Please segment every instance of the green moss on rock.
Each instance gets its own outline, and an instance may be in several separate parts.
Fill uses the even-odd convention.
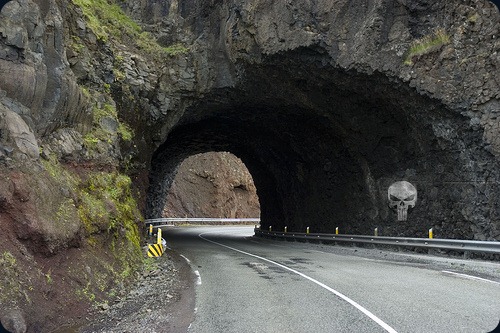
[[[431,34],[425,36],[412,42],[409,48],[406,53],[404,64],[409,65],[413,65],[413,58],[435,51],[442,47],[442,46],[450,43],[450,37],[448,33],[443,29],[438,29]]]
[[[96,172],[88,175],[88,179],[81,183],[79,197],[81,198],[79,208],[79,214],[85,225],[87,232],[92,233],[104,229],[110,232],[114,232],[119,227],[125,228],[127,238],[134,243],[134,245],[139,246],[139,235],[136,223],[142,219],[135,200],[132,196],[130,187],[131,183],[130,177],[115,172]]]
[[[72,221],[78,220],[82,223],[86,243],[89,247],[97,250],[105,248],[108,253],[114,257],[114,266],[104,267],[118,282],[128,279],[139,267],[142,263],[142,254],[140,246],[140,236],[138,225],[143,219],[131,189],[131,179],[127,176],[116,171],[86,171],[78,173],[62,166],[54,156],[50,156],[48,160],[43,160],[44,167],[52,179],[59,187],[68,189],[69,198],[64,199],[54,212],[53,221],[59,225]],[[79,296],[88,298],[99,291],[87,286],[79,291]],[[108,115],[112,109],[108,108],[105,114]],[[98,285],[102,290],[102,280]]]
[[[160,58],[185,53],[189,50],[180,44],[176,44],[168,47],[164,47],[158,44],[154,37],[150,33],[143,31],[141,27],[125,13],[119,5],[111,0],[71,0],[74,4],[80,7],[86,19],[88,26],[100,41],[107,42],[111,39],[121,41],[128,40],[134,43],[137,48],[142,50],[149,54],[155,58]]]
[[[0,270],[3,274],[0,278],[0,306],[4,306],[17,304],[21,302],[32,303],[29,294],[33,289],[30,285],[26,277],[27,276],[18,263],[16,258],[9,251],[5,251],[0,254]]]
[[[90,154],[92,156],[96,154],[102,154],[107,152],[107,147],[116,143],[118,138],[120,138],[126,142],[133,140],[134,136],[134,133],[130,126],[118,119],[118,114],[115,106],[111,99],[107,96],[100,95],[98,92],[94,91],[93,93],[87,93],[91,96],[90,99],[94,101],[94,105],[92,108],[93,121],[91,131],[84,135],[83,142],[84,146]],[[108,100],[103,103],[97,101],[104,96]]]

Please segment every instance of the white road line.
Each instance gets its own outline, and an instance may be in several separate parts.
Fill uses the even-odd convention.
[[[202,283],[200,274],[198,270],[195,270],[194,272],[197,277],[197,281],[196,283],[197,285],[201,285]]]
[[[498,282],[491,280],[478,277],[461,273],[459,273],[448,271],[443,270],[442,273],[453,275],[467,279],[480,281],[487,282],[500,285],[500,282]]]
[[[326,285],[296,270],[276,262],[260,256],[247,252],[213,241],[202,236],[212,232],[206,232],[198,235],[201,238],[206,241],[231,250],[259,259],[277,266],[296,274],[318,285],[339,297],[353,306],[366,315],[384,329],[388,332],[392,333],[396,333],[398,332],[379,318],[356,302],[341,293]]]
[[[194,273],[195,274],[197,278],[196,285],[200,285],[202,284],[201,277],[201,276],[198,270],[195,270]],[[181,254],[180,255],[181,257],[185,259],[188,264],[192,263],[191,262],[187,257]]]
[[[181,254],[180,256],[186,260],[188,262],[186,263],[191,263],[191,262],[188,258]]]

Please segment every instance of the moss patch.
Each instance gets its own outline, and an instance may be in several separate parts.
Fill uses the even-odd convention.
[[[95,239],[90,235],[103,232],[107,234],[107,246],[119,264],[120,269],[115,269],[115,275],[122,280],[128,279],[141,263],[140,235],[137,224],[143,219],[131,192],[131,181],[129,177],[115,172],[99,172],[89,174],[88,179],[81,184],[80,196],[81,200],[78,209],[80,217],[83,222],[90,241],[89,245],[95,244]]]
[[[109,97],[104,97],[107,101],[103,103],[97,101],[104,96],[95,91],[93,93],[86,89],[87,93],[94,102],[92,109],[93,121],[91,130],[84,136],[83,141],[84,146],[91,155],[106,153],[109,145],[118,144],[117,139],[119,138],[125,142],[133,141],[134,136],[134,132],[129,125],[119,120],[117,111],[115,105]]]
[[[113,278],[117,283],[123,282],[132,276],[142,263],[142,255],[140,245],[140,234],[137,226],[143,219],[131,190],[131,181],[129,177],[116,171],[91,171],[85,170],[79,174],[61,165],[55,157],[51,156],[48,160],[43,160],[43,164],[48,173],[59,186],[68,189],[70,198],[63,200],[57,209],[52,220],[56,223],[64,223],[71,220],[78,220],[82,223],[87,246],[95,251],[105,248],[107,253],[113,256],[114,265],[99,264],[100,268]],[[79,289],[78,296],[91,300],[92,295],[103,289],[103,281],[94,281],[98,276],[89,276],[87,281],[93,281],[90,287],[85,283],[83,288]],[[107,117],[113,109],[109,108],[102,114]]]
[[[130,188],[131,182],[130,178],[117,172],[98,172],[87,175],[88,179],[80,185],[79,197],[81,198],[79,208],[79,214],[89,234],[104,230],[110,232],[115,232],[118,227],[123,227],[125,234],[134,245],[139,246],[139,236],[136,223],[142,219],[141,215],[137,208],[137,204],[134,198],[132,197]]]
[[[159,45],[155,39],[150,33],[143,31],[141,27],[127,15],[124,12],[118,4],[111,0],[71,0],[74,4],[81,8],[89,27],[100,41],[106,42],[112,39],[121,41],[130,40],[138,48],[143,50],[156,58],[166,57],[187,52],[187,48],[179,44],[166,47]]]
[[[412,42],[407,52],[405,57],[404,64],[408,65],[412,65],[414,57],[416,57],[436,51],[444,45],[449,44],[450,40],[450,37],[443,28],[437,30],[431,34],[425,36]]]
[[[0,271],[2,272],[2,276],[0,279],[0,305],[6,306],[8,304],[12,305],[20,303],[24,303],[31,304],[31,298],[29,294],[34,290],[29,280],[29,275],[24,272],[22,268],[18,263],[16,258],[8,251],[4,251],[3,253],[0,253]]]

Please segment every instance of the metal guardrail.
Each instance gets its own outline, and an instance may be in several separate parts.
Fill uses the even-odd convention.
[[[158,218],[156,219],[149,219],[145,220],[145,225],[153,225],[153,227],[168,226],[174,226],[177,224],[190,224],[188,223],[197,224],[218,223],[222,224],[239,223],[260,223],[260,218]]]
[[[301,240],[338,242],[381,245],[385,245],[401,247],[408,247],[434,249],[451,250],[463,252],[466,258],[470,252],[474,252],[492,254],[500,254],[500,241],[484,241],[462,240],[452,239],[418,238],[393,237],[377,236],[353,235],[314,233],[280,232],[267,231],[255,228],[256,235],[278,238]]]

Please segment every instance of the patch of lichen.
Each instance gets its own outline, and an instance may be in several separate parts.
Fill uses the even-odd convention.
[[[62,166],[56,156],[52,154],[46,158],[41,160],[43,166],[50,176],[54,180],[59,184],[63,184],[74,191],[80,182],[80,177],[72,173],[67,169]]]
[[[450,37],[448,33],[442,28],[436,30],[432,33],[414,41],[411,44],[405,55],[404,64],[409,65],[413,65],[413,62],[416,57],[430,53],[436,51],[444,45],[450,44]]]
[[[79,208],[79,213],[88,234],[103,232],[108,233],[108,247],[121,268],[117,274],[122,280],[127,279],[138,267],[141,260],[140,236],[137,224],[143,219],[137,207],[137,203],[131,192],[131,181],[129,177],[117,172],[99,172],[90,174],[86,181],[82,183],[80,197],[84,198]]]
[[[126,40],[134,43],[137,48],[142,50],[156,58],[161,58],[187,52],[187,48],[179,44],[176,44],[168,47],[164,47],[158,44],[154,37],[149,33],[142,30],[140,26],[126,14],[118,4],[112,0],[72,0],[74,4],[81,8],[89,27],[100,41],[104,42],[108,42],[112,39],[117,41],[121,41],[121,45]]]
[[[71,198],[65,198],[67,199],[61,201],[58,208],[56,212],[56,216],[55,222],[56,222],[58,226],[64,227],[65,224],[70,223],[71,220],[74,219],[76,206],[74,200]]]
[[[96,91],[91,91],[85,89],[89,98],[89,100],[93,102],[92,113],[93,118],[92,129],[84,135],[83,140],[84,146],[91,156],[88,157],[95,157],[100,154],[105,154],[110,146],[117,145],[118,137],[125,142],[129,142],[134,138],[134,133],[130,126],[119,120],[117,111],[114,103],[111,99],[108,94],[102,94]],[[104,127],[103,122],[107,120],[116,124],[116,128]],[[100,102],[103,98],[105,102]]]
[[[22,266],[18,264],[17,260],[8,250],[0,254],[0,270],[2,274],[0,278],[0,305],[4,306],[13,305],[21,303],[31,303],[31,299],[29,294],[34,290],[29,280],[29,274],[23,271]]]
[[[137,223],[143,220],[136,201],[131,191],[131,180],[128,176],[115,171],[106,172],[102,171],[96,172],[88,171],[82,176],[77,175],[61,165],[53,154],[48,159],[42,160],[44,167],[48,173],[60,187],[66,188],[70,197],[62,201],[55,211],[55,220],[66,221],[75,218],[75,208],[78,212],[77,216],[83,224],[88,237],[95,233],[106,232],[110,234],[121,232],[123,237],[130,243],[135,252],[140,246],[140,238]]]
[[[80,191],[79,196],[80,200],[78,209],[79,217],[82,222],[86,232],[89,238],[89,244],[96,244],[94,238],[90,238],[92,234],[97,233],[102,228],[106,228],[108,221],[108,212],[106,208],[105,204],[103,200],[90,193],[86,191]]]

